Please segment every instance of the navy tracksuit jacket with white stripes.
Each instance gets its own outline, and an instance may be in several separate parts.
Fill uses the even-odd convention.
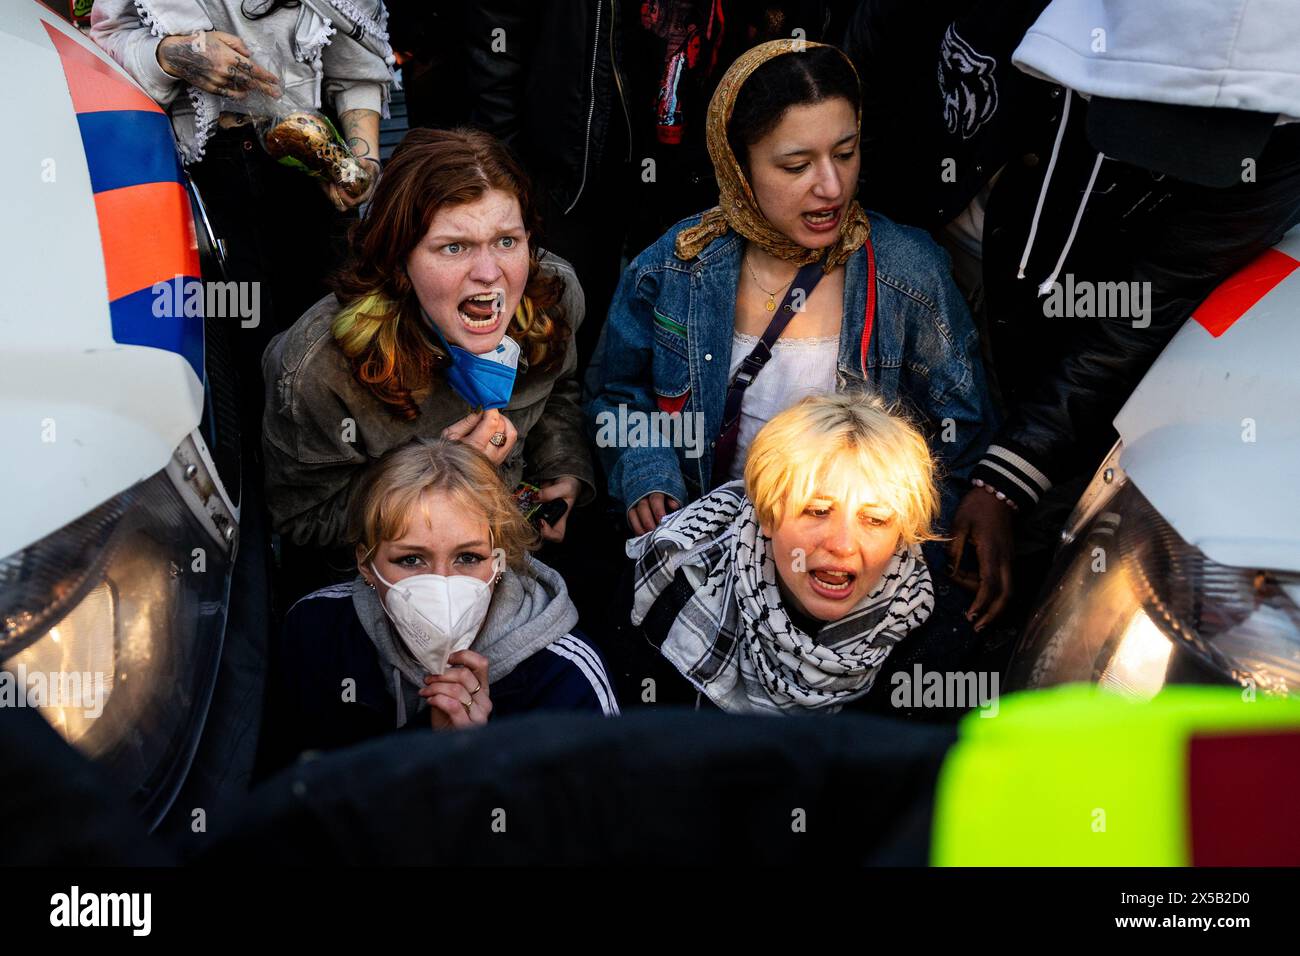
[[[396,705],[389,680],[383,674],[378,654],[354,609],[349,585],[323,589],[297,602],[288,613],[282,633],[272,640],[262,735],[259,745],[258,773],[259,777],[285,766],[304,750],[327,750],[352,744],[393,730]],[[616,715],[619,709],[601,654],[580,633],[564,636],[522,662],[505,677],[491,684],[492,721],[539,711],[582,711]],[[429,712],[425,708],[410,718],[402,729],[429,728]],[[354,689],[344,685],[347,679],[355,681]]]

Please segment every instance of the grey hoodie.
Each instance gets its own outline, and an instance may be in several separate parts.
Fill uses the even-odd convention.
[[[470,649],[489,659],[489,682],[495,682],[507,676],[522,662],[568,634],[577,623],[578,614],[560,574],[529,556],[523,573],[507,570],[494,590],[486,618]],[[363,627],[378,651],[382,668],[392,681],[396,703],[396,727],[404,726],[410,713],[417,713],[427,705],[417,692],[423,687],[424,669],[407,650],[393,627],[375,591],[358,575],[353,584],[353,604]]]

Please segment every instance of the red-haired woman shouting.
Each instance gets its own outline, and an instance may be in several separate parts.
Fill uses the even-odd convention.
[[[275,529],[299,545],[330,547],[343,543],[346,511],[365,465],[411,439],[444,437],[466,442],[487,455],[511,489],[524,479],[541,487],[540,500],[563,499],[569,507],[594,495],[592,469],[583,434],[573,337],[584,311],[583,295],[570,265],[529,245],[535,218],[526,176],[499,142],[478,131],[411,131],[386,168],[367,216],[353,230],[351,260],[336,281],[336,293],[321,300],[269,346],[262,360],[267,397],[263,434],[268,502]],[[540,528],[545,540],[563,538],[565,518]]]

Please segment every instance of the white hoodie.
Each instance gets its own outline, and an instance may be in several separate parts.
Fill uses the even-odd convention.
[[[1276,114],[1287,120],[1300,120],[1300,5],[1294,0],[1053,0],[1034,23],[1013,55],[1013,62],[1027,73],[1088,95],[1189,106],[1229,108]]]

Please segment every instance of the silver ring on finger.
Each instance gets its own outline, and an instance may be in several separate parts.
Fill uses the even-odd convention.
[[[506,444],[507,438],[506,434],[503,432],[495,432],[489,439],[490,444],[497,448],[501,448]]]

